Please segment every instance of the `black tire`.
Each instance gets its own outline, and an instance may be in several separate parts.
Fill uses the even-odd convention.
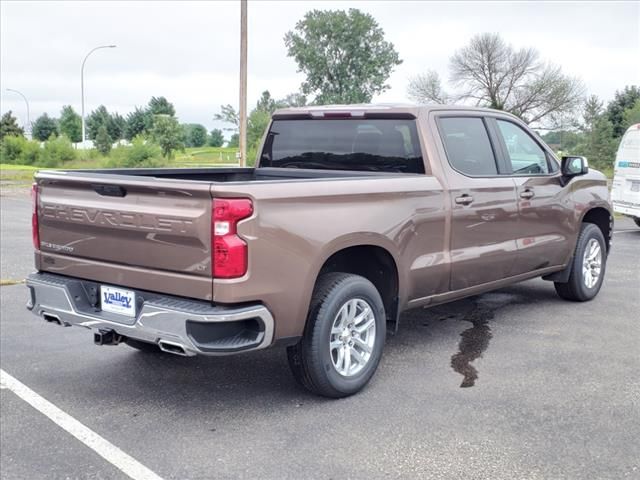
[[[564,283],[555,282],[554,284],[556,291],[561,298],[572,301],[577,301],[582,302],[592,300],[598,293],[601,287],[605,275],[607,254],[605,239],[601,231],[596,225],[588,223],[583,223],[578,238],[572,262],[570,274],[568,282]],[[596,283],[590,288],[584,282],[583,266],[585,251],[590,240],[596,240],[599,244],[602,253],[601,268],[599,276]]]
[[[150,353],[164,353],[160,349],[157,344],[141,341],[129,338],[125,338],[124,343],[128,346],[143,352]]]
[[[635,223],[639,228],[640,226],[640,217],[633,217],[633,219]]]
[[[341,398],[357,393],[367,384],[378,366],[383,350],[386,333],[386,319],[384,305],[379,292],[372,283],[365,278],[357,275],[341,273],[328,273],[318,279],[311,302],[304,335],[299,343],[287,349],[289,364],[295,378],[303,387],[316,394],[333,398]],[[342,376],[334,366],[329,345],[333,324],[342,306],[352,299],[360,299],[368,303],[374,315],[375,327],[375,335],[370,357],[359,372],[351,376]]]

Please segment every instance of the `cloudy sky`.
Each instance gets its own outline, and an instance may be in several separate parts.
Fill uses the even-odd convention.
[[[87,62],[85,70],[85,99],[88,111],[102,104],[123,114],[147,103],[149,97],[164,95],[175,104],[180,121],[201,123],[210,128],[221,125],[211,119],[222,103],[238,104],[239,3],[218,1],[72,2],[34,2],[2,0],[0,4],[0,57],[1,111],[12,109],[22,123],[26,119],[23,99],[5,89],[12,88],[22,91],[29,99],[32,121],[43,112],[58,116],[62,105],[70,104],[80,111],[80,65],[85,54],[96,45],[116,44],[117,48],[95,52]],[[262,91],[268,89],[276,98],[297,91],[302,79],[293,60],[287,57],[283,37],[309,9],[358,8],[373,15],[385,31],[387,39],[394,43],[403,61],[390,78],[391,89],[373,100],[407,102],[406,87],[408,78],[427,69],[436,69],[446,78],[448,59],[454,50],[465,45],[474,33],[498,32],[515,47],[536,47],[543,58],[560,65],[567,74],[582,77],[589,92],[609,101],[616,90],[631,84],[640,84],[640,2],[426,2],[376,1],[342,2],[249,0],[249,106],[253,105]]]

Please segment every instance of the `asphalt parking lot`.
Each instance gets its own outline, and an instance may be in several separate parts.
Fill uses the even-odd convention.
[[[343,400],[328,400],[315,397],[298,388],[289,372],[284,351],[277,349],[227,358],[190,358],[138,352],[125,346],[94,347],[90,331],[47,324],[25,310],[26,288],[20,284],[0,287],[0,368],[165,479],[246,478],[276,479],[381,478],[503,479],[522,478],[640,478],[640,231],[630,220],[618,219],[605,283],[597,299],[580,305],[557,298],[552,284],[538,279],[449,305],[405,314],[399,334],[388,339],[383,360],[371,384],[361,394]],[[119,470],[6,388],[0,391],[0,458],[2,479],[107,479],[128,478]],[[2,278],[19,280],[31,271],[30,203],[27,195],[0,196],[2,212]]]

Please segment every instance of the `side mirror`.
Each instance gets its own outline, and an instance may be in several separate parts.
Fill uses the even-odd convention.
[[[566,178],[570,178],[576,176],[587,174],[589,170],[587,158],[580,156],[563,156],[561,160],[561,171],[562,175]]]

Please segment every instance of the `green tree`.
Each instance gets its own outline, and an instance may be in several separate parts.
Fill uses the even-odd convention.
[[[54,118],[49,117],[47,113],[45,113],[37,118],[33,125],[32,132],[33,138],[37,140],[42,142],[47,140],[53,135],[58,135],[58,128],[57,123]]]
[[[583,116],[582,130],[589,134],[592,131],[596,122],[603,112],[603,102],[595,95],[591,95],[585,100],[584,104],[582,118]]]
[[[247,124],[247,146],[248,150],[253,150],[257,148],[269,124],[272,115],[276,109],[288,106],[284,100],[274,100],[269,91],[265,90],[262,94],[255,107],[251,112],[248,118]]]
[[[292,93],[287,95],[284,99],[280,100],[278,103],[282,104],[282,106],[291,107],[302,107],[307,105],[307,98],[304,94],[300,93]]]
[[[117,141],[125,138],[126,121],[120,114],[116,112],[110,116],[107,127],[109,134],[113,141]]]
[[[586,100],[583,110],[583,122],[581,128],[583,135],[583,142],[576,147],[576,153],[586,156],[593,167],[600,169],[610,169],[613,165],[617,144],[613,136],[613,127],[603,109],[603,104],[594,94]]]
[[[640,123],[640,99],[638,99],[631,108],[625,109],[623,116],[623,124],[625,131],[632,125]]]
[[[154,126],[151,132],[151,136],[153,140],[161,149],[163,157],[168,159],[172,158],[174,150],[184,150],[184,130],[178,122],[176,118],[169,115],[156,115],[153,122]]]
[[[111,116],[107,109],[104,105],[100,105],[98,108],[90,113],[86,120],[87,137],[92,140],[95,140],[98,134],[100,127],[103,126],[109,131],[109,125],[111,121]]]
[[[147,133],[147,125],[151,123],[148,119],[148,113],[143,109],[136,107],[134,111],[129,113],[126,118],[126,122],[124,130],[124,138],[130,141],[136,137]]]
[[[78,115],[70,105],[65,105],[62,109],[59,122],[60,133],[64,135],[72,142],[77,143],[82,140],[82,123],[80,115]]]
[[[619,137],[623,135],[626,129],[624,122],[624,111],[633,107],[636,101],[640,99],[640,86],[627,86],[621,91],[616,91],[614,98],[608,105],[606,114],[613,127],[613,133],[615,137]]]
[[[247,148],[250,150],[257,148],[269,124],[271,116],[269,112],[258,109],[254,109],[248,119],[247,134]]]
[[[187,147],[201,147],[206,144],[207,140],[207,130],[203,125],[199,124],[185,124],[183,125],[185,136],[185,143]]]
[[[218,129],[213,129],[210,133],[208,140],[208,142],[209,146],[214,147],[221,147],[224,143],[224,138],[222,130]]]
[[[110,136],[106,125],[100,125],[94,140],[94,144],[96,148],[101,154],[106,155],[110,152],[111,148],[112,148],[113,140]]]
[[[356,9],[350,9],[346,12],[341,10],[333,11],[314,10],[306,13],[303,19],[297,23],[294,30],[287,32],[284,38],[289,56],[294,58],[300,71],[306,75],[306,80],[302,85],[302,94],[315,96],[314,104],[341,103],[355,103],[370,102],[373,96],[389,88],[386,82],[394,68],[402,62],[392,43],[384,40],[384,32],[373,17]]]
[[[12,111],[10,110],[1,116],[0,123],[0,141],[7,136],[24,136],[24,131],[17,123],[17,119],[12,115]]]
[[[232,148],[238,148],[239,146],[239,135],[238,133],[234,133],[230,138],[230,139],[227,144],[227,147]]]
[[[268,90],[262,91],[262,93],[260,98],[257,103],[255,110],[259,110],[271,114],[280,106],[278,102],[273,98]]]
[[[159,115],[164,115],[175,116],[175,109],[172,103],[169,102],[165,97],[161,96],[162,97],[152,97],[148,105],[148,111],[152,116]]]
[[[551,147],[563,152],[570,153],[574,151],[576,147],[582,140],[582,136],[580,132],[563,129],[545,133],[547,134],[542,135],[542,139]]]

